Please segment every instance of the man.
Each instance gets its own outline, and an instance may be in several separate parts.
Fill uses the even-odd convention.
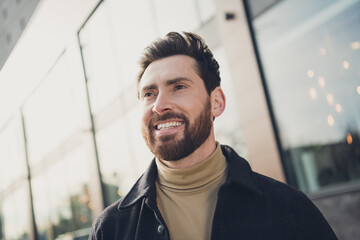
[[[248,163],[227,146],[222,146],[215,141],[213,123],[214,119],[222,114],[225,108],[225,96],[220,86],[219,67],[211,52],[200,37],[191,33],[180,34],[172,32],[162,39],[157,40],[146,48],[140,61],[141,70],[138,77],[138,92],[143,111],[141,127],[143,136],[148,146],[155,156],[148,169],[140,178],[127,195],[106,209],[94,223],[90,239],[227,239],[336,239],[336,236],[320,212],[304,194],[284,184],[252,171]]]

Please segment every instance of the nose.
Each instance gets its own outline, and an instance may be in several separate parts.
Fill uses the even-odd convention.
[[[171,97],[166,94],[160,93],[157,97],[155,102],[154,103],[152,110],[155,113],[162,115],[173,109],[173,103],[171,99]]]

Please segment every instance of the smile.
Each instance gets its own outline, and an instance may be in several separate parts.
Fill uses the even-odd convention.
[[[182,125],[183,123],[184,122],[173,121],[175,122],[171,122],[161,123],[157,125],[156,124],[156,129],[159,130],[165,130],[177,127]]]

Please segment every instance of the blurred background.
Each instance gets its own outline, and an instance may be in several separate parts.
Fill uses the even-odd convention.
[[[227,110],[215,123],[216,139],[235,148],[238,153],[247,159],[254,170],[287,183],[307,194],[323,213],[340,239],[360,239],[360,0],[132,0],[76,0],[0,0],[0,240],[27,239],[87,239],[92,222],[102,210],[125,194],[147,167],[153,157],[144,143],[139,128],[140,113],[136,95],[137,60],[147,44],[170,31],[192,31],[202,36],[219,62],[223,88],[227,98]]]

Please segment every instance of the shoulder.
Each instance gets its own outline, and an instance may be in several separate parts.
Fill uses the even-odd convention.
[[[130,206],[120,209],[119,207],[124,199],[122,198],[106,208],[97,218],[93,224],[91,230],[90,239],[94,240],[121,239],[132,239],[135,231],[136,223],[138,218],[139,206],[139,202],[136,202]]]
[[[267,203],[271,205],[271,208],[276,209],[283,216],[293,221],[294,230],[303,236],[307,236],[310,238],[319,237],[316,239],[323,239],[325,235],[328,239],[337,239],[333,231],[323,215],[306,194],[296,189],[289,185],[255,172],[253,173],[256,183],[261,192],[262,197]]]
[[[263,175],[256,172],[252,172],[256,183],[257,188],[259,189],[263,197],[267,199],[274,200],[283,204],[289,208],[295,215],[297,213],[297,209],[312,209],[317,214],[321,214],[316,207],[308,197],[302,192],[287,184],[274,179]]]
[[[104,235],[104,232],[106,232],[106,229],[110,229],[115,227],[117,226],[114,226],[117,221],[121,216],[121,214],[118,208],[119,203],[124,199],[122,198],[109,206],[97,217],[92,226],[91,231],[90,237],[89,239],[97,240],[102,239],[106,239]]]
[[[251,214],[257,213],[263,219],[273,220],[276,219],[278,223],[282,222],[292,230],[297,236],[304,236],[304,239],[324,239],[325,235],[329,239],[336,239],[336,236],[322,214],[309,198],[302,192],[296,189],[291,186],[276,180],[253,171],[247,161],[239,156],[230,146],[222,146],[223,153],[228,161],[228,168],[227,183],[231,183],[227,186],[235,186],[240,191],[231,191],[233,197],[237,199],[237,203],[242,202],[246,207],[243,211],[247,211]]]

